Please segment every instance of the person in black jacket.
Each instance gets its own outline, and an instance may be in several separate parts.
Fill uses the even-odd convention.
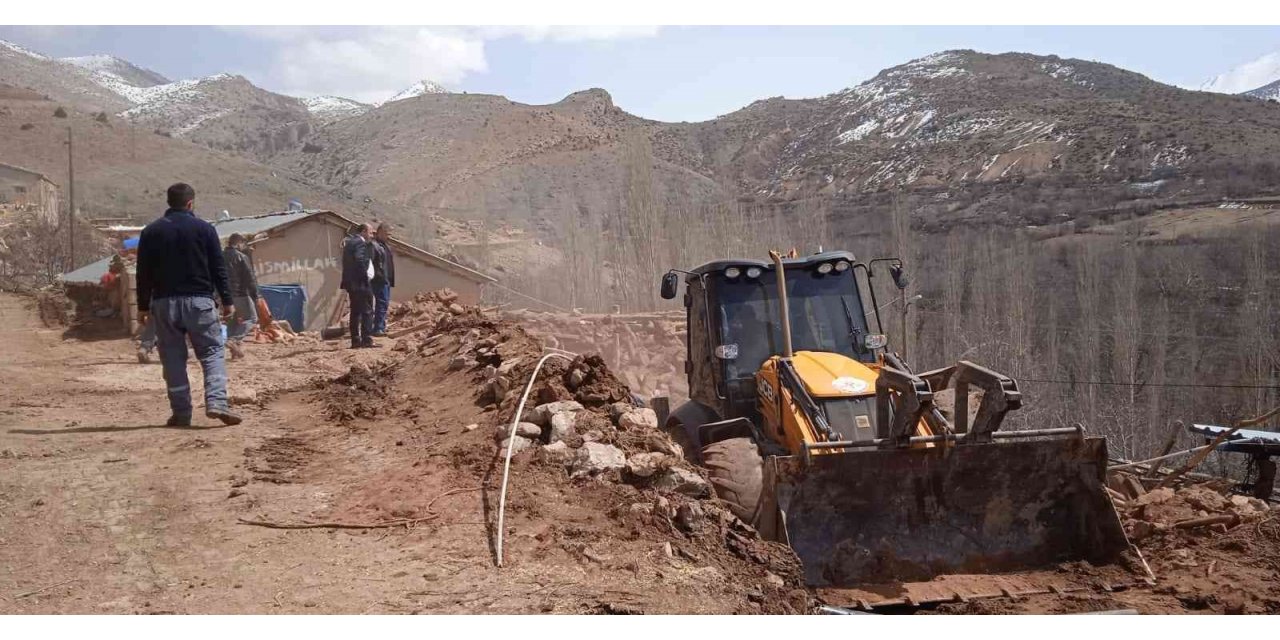
[[[351,348],[368,348],[376,346],[372,340],[373,296],[371,282],[373,275],[372,252],[369,226],[365,224],[358,224],[353,226],[343,243],[343,264],[341,288],[348,293],[350,308],[349,324],[351,337]]]
[[[171,412],[167,426],[191,426],[192,406],[186,364],[188,338],[203,369],[206,416],[230,425],[239,424],[242,418],[228,408],[223,336],[214,296],[222,302],[224,318],[234,313],[230,286],[217,233],[211,224],[197,218],[192,211],[195,193],[191,186],[178,182],[167,189],[168,209],[162,217],[147,225],[140,234],[136,272],[138,323],[144,326],[153,317]]]
[[[241,343],[251,328],[258,321],[257,306],[259,295],[252,260],[245,250],[247,243],[245,237],[238,233],[230,236],[228,243],[223,255],[227,268],[231,293],[236,314],[228,328],[227,339],[227,346],[233,360],[245,357]]]
[[[394,256],[389,241],[390,223],[383,222],[378,227],[372,244],[374,251],[374,265],[375,273],[372,283],[373,294],[375,299],[375,304],[372,335],[376,337],[386,336],[386,323],[392,286],[395,287],[395,273]]]

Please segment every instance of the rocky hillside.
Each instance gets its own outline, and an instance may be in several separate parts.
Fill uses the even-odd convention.
[[[360,216],[370,213],[358,203],[347,202],[323,188],[317,188],[290,172],[251,161],[239,155],[221,152],[135,125],[126,119],[77,110],[30,91],[0,85],[0,162],[19,165],[45,174],[65,189],[67,182],[67,153],[65,144],[68,126],[74,130],[77,205],[86,217],[122,217],[146,220],[164,210],[164,189],[173,182],[187,181],[198,190],[198,210],[213,213],[227,208],[234,215],[251,215],[285,208],[289,199],[298,197],[306,207],[331,207]]]
[[[784,199],[821,195],[847,202],[880,202],[880,194],[897,191],[928,196],[949,214],[982,215],[999,211],[1015,222],[1044,223],[1054,215],[1161,198],[1198,198],[1263,189],[1271,185],[1280,144],[1280,108],[1244,97],[1182,90],[1106,64],[1031,55],[950,51],[885,70],[862,84],[818,99],[769,99],[708,122],[671,124],[648,121],[620,111],[602,89],[578,93],[552,105],[522,105],[495,96],[431,94],[389,103],[316,133],[307,152],[287,153],[278,160],[314,180],[416,212],[436,209],[483,210],[502,219],[549,220],[587,207],[615,210],[635,185],[634,159],[647,156],[658,202],[673,203],[741,197]]]

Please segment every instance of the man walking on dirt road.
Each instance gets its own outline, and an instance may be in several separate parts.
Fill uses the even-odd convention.
[[[374,304],[373,292],[371,283],[374,273],[369,224],[358,224],[353,227],[343,243],[343,263],[341,286],[348,294],[350,306],[349,327],[351,338],[351,348],[370,348],[375,347],[372,336]]]
[[[230,235],[223,257],[226,265],[235,314],[227,334],[227,347],[233,359],[244,358],[244,353],[241,343],[258,319],[257,306],[259,295],[252,261],[245,251],[247,244],[245,239],[240,233]]]
[[[223,334],[214,295],[221,300],[224,319],[235,312],[219,239],[213,226],[193,214],[194,188],[178,182],[167,189],[168,209],[163,216],[144,227],[139,240],[136,281],[139,323],[145,325],[149,317],[154,317],[156,334],[171,411],[167,426],[191,426],[192,406],[187,369],[187,339],[189,339],[203,370],[205,393],[205,415],[229,425],[239,424],[242,418],[228,408]]]

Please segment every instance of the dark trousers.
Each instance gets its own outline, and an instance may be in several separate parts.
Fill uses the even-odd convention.
[[[350,303],[350,313],[349,322],[352,346],[359,346],[372,343],[371,336],[373,325],[374,298],[371,290],[352,290],[348,292]]]

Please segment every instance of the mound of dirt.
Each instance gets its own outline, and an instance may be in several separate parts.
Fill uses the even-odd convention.
[[[685,462],[681,448],[658,429],[655,412],[640,405],[599,354],[546,360],[532,388],[514,436],[509,433],[521,396],[543,352],[542,341],[512,322],[456,302],[448,292],[433,292],[401,306],[395,321],[406,327],[424,326],[401,337],[378,366],[353,368],[346,374],[319,386],[311,397],[325,408],[325,416],[354,434],[375,433],[407,448],[421,441],[432,456],[441,455],[452,469],[450,482],[427,491],[412,486],[424,477],[418,463],[370,478],[365,488],[349,482],[349,496],[339,501],[342,513],[325,514],[326,519],[387,518],[435,512],[426,499],[440,490],[481,490],[486,497],[485,521],[492,528],[507,446],[513,451],[507,508],[510,563],[525,571],[554,570],[565,562],[586,564],[600,583],[637,580],[657,581],[647,604],[604,602],[588,610],[605,612],[688,610],[689,603],[655,604],[667,583],[727,593],[734,612],[806,612],[813,602],[802,584],[801,565],[788,547],[766,541],[719,503],[702,471]]]

